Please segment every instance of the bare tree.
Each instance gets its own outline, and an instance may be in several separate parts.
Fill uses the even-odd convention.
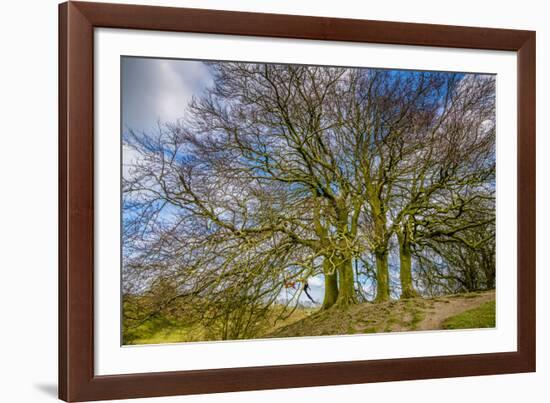
[[[358,273],[366,272],[376,286],[376,302],[390,298],[389,256],[396,244],[399,251],[401,297],[408,298],[425,292],[413,288],[413,265],[418,265],[417,275],[425,279],[434,273],[433,267],[426,271],[426,260],[443,261],[454,274],[464,267],[457,257],[473,262],[483,258],[487,261],[486,278],[490,278],[490,245],[494,243],[494,234],[484,241],[478,238],[481,231],[494,224],[494,80],[487,76],[424,72],[405,72],[364,69],[223,62],[209,64],[214,84],[190,103],[186,118],[171,124],[160,124],[156,133],[137,133],[129,129],[124,136],[124,150],[131,156],[123,179],[124,203],[124,295],[142,295],[167,283],[171,292],[160,293],[134,320],[135,324],[178,301],[188,301],[194,311],[187,316],[208,324],[222,338],[245,338],[257,333],[260,321],[292,284],[289,305],[296,306],[311,277],[324,276],[323,308],[342,307],[365,300]],[[428,280],[416,282],[427,290],[432,284]]]

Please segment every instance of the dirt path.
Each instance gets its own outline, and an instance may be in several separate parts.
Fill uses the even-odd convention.
[[[424,310],[425,314],[424,319],[419,322],[416,327],[417,330],[428,330],[441,329],[443,321],[450,317],[471,309],[475,308],[484,303],[495,299],[495,291],[489,291],[491,292],[478,293],[466,295],[444,297],[427,300],[428,304]]]
[[[333,309],[322,312],[318,312],[301,320],[284,326],[265,336],[266,337],[287,337],[344,334],[356,334],[429,330],[442,329],[445,319],[477,307],[484,303],[495,299],[495,291],[488,291],[439,297],[430,299],[418,298],[407,300],[390,301],[379,304],[366,303],[353,306],[345,310]]]

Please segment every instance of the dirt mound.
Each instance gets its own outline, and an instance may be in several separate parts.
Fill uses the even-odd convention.
[[[376,304],[372,303],[365,303],[352,306],[345,309],[334,307],[328,310],[317,312],[303,319],[278,329],[263,337],[291,337],[371,333],[409,331],[442,329],[444,320],[479,306],[487,302],[495,300],[495,291],[452,295],[428,299],[422,298],[394,301]]]

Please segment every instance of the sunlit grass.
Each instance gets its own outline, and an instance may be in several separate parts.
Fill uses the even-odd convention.
[[[496,323],[495,301],[490,301],[480,305],[476,308],[466,311],[446,319],[443,323],[443,329],[463,329],[486,328],[490,328],[495,327]]]
[[[159,344],[201,341],[210,341],[219,340],[213,338],[208,332],[206,328],[200,324],[190,325],[180,321],[170,320],[163,317],[155,317],[134,328],[124,330],[124,345]],[[267,322],[262,333],[257,336],[259,338],[289,324],[302,320],[318,310],[314,308],[297,307],[288,317],[272,322]],[[281,312],[281,308],[277,306],[271,308],[273,312],[273,317],[277,317]]]

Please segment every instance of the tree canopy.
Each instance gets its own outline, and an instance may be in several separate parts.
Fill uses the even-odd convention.
[[[252,336],[259,321],[274,304],[284,304],[281,316],[297,305],[310,279],[322,277],[324,282],[321,310],[370,300],[374,301],[495,288],[495,79],[490,75],[293,65],[216,62],[208,64],[214,83],[193,98],[180,121],[159,123],[157,132],[123,131],[123,152],[131,156],[123,174],[123,292],[125,296],[147,295],[139,312],[127,312],[128,323],[139,323],[160,311],[176,307],[191,319],[218,326],[220,338],[242,338]],[[282,302],[283,291],[291,296]]]

